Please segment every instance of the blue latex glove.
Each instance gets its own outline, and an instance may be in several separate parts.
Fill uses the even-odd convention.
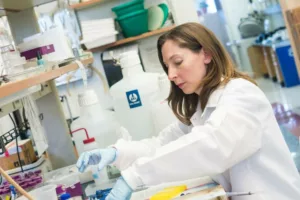
[[[103,169],[106,166],[112,163],[116,159],[116,155],[117,151],[115,148],[109,148],[105,149],[97,149],[90,151],[82,153],[79,158],[76,165],[80,172],[84,172],[86,168],[90,165],[98,165],[98,169],[99,171]]]
[[[124,177],[122,177],[117,180],[117,181],[110,193],[106,198],[105,200],[130,200],[131,195],[133,191],[123,178]]]

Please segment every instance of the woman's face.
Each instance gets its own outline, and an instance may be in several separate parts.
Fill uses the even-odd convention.
[[[162,48],[162,52],[163,60],[168,70],[168,74],[169,80],[174,82],[185,94],[190,94],[195,93],[199,95],[201,90],[200,85],[202,81],[206,74],[206,65],[211,62],[211,56],[205,53],[203,49],[200,52],[196,53],[186,48],[182,48],[175,42],[171,40],[167,40]]]

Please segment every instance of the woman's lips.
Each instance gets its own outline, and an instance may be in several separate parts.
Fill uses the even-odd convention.
[[[183,88],[183,87],[185,83],[181,83],[177,85],[179,88]]]

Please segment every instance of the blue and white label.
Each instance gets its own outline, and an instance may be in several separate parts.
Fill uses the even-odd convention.
[[[134,90],[126,92],[126,94],[128,102],[130,109],[142,106],[142,104],[138,90]]]

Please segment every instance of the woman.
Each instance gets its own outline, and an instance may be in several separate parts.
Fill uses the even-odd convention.
[[[159,38],[157,46],[160,61],[172,84],[168,101],[174,113],[179,120],[165,129],[155,138],[138,141],[130,141],[119,140],[114,147],[85,153],[79,159],[77,165],[82,172],[90,164],[99,164],[99,170],[109,164],[114,164],[121,170],[122,176],[117,182],[107,199],[112,200],[129,199],[132,191],[143,185],[153,185],[173,181],[179,181],[206,176],[211,176],[214,180],[222,185],[227,192],[254,192],[252,196],[233,197],[232,200],[293,200],[300,199],[300,178],[279,128],[268,100],[263,93],[249,77],[237,71],[228,54],[212,32],[201,25],[196,23],[187,23],[173,29]]]

